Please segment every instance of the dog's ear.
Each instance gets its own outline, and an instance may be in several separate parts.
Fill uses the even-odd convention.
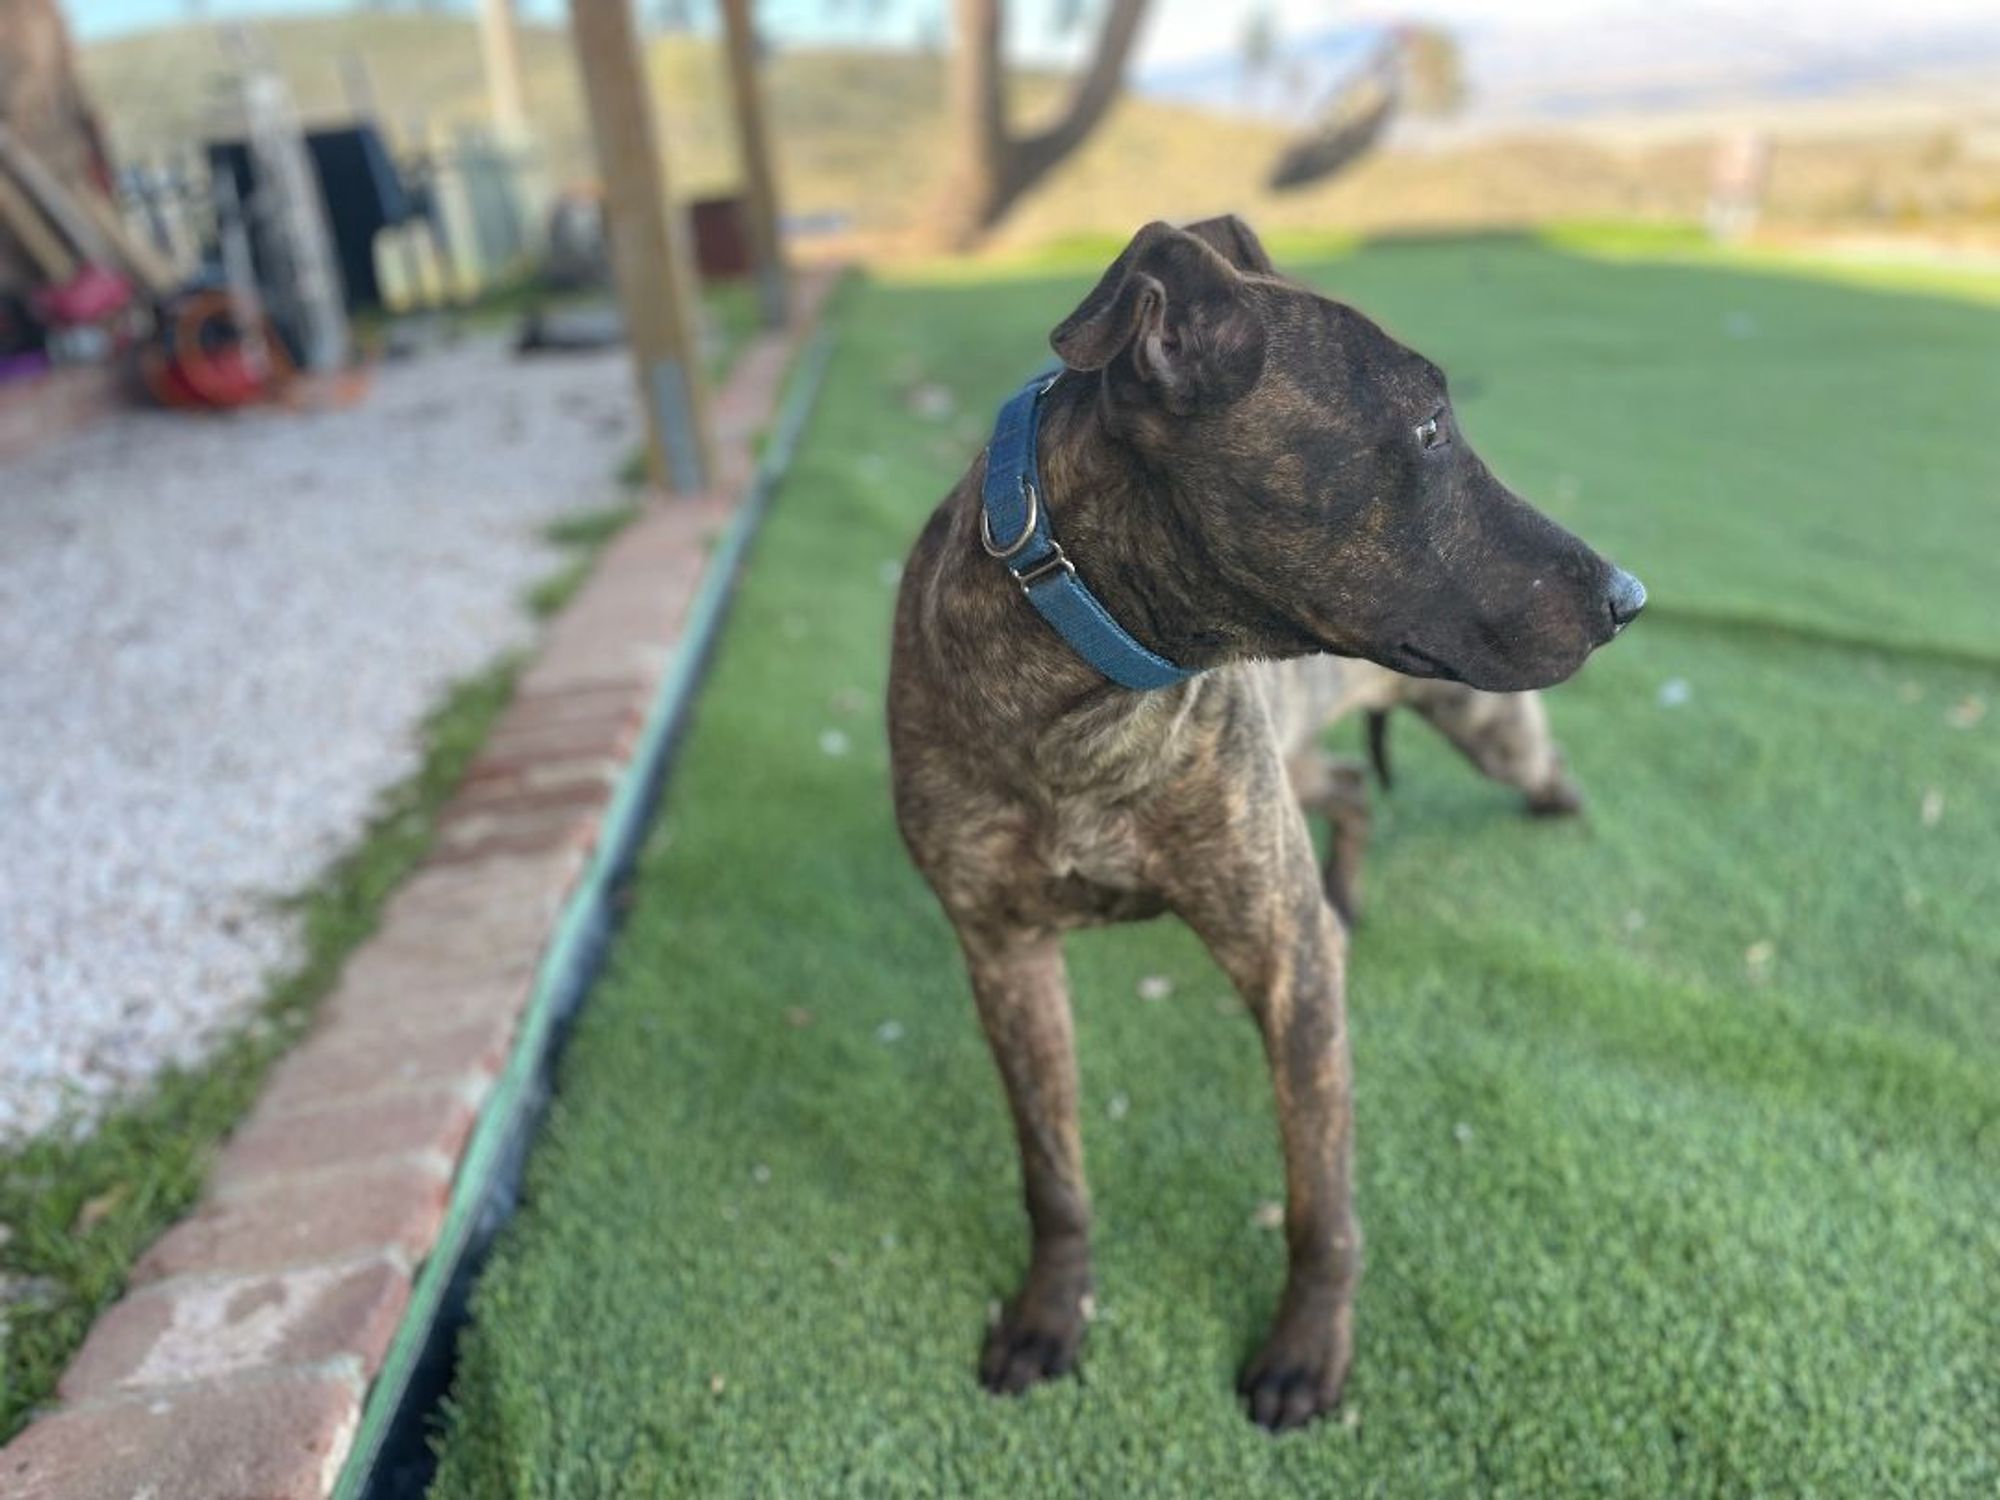
[[[1202,240],[1240,271],[1251,274],[1275,274],[1275,266],[1258,237],[1245,221],[1232,214],[1202,220],[1185,226],[1185,232]]]
[[[1092,371],[1104,369],[1144,331],[1158,329],[1167,297],[1164,285],[1146,267],[1156,261],[1162,244],[1178,232],[1157,220],[1142,227],[1075,310],[1051,332],[1050,345],[1069,369]]]
[[[1248,391],[1262,371],[1265,339],[1262,320],[1246,296],[1241,275],[1208,241],[1156,220],[1140,230],[1074,312],[1051,333],[1051,345],[1066,366],[1077,371],[1105,371],[1122,387],[1134,379],[1175,413],[1232,401]]]

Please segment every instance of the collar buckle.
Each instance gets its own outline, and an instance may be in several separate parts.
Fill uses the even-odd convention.
[[[1064,553],[1061,545],[1051,538],[1051,551],[1049,555],[1032,566],[1015,574],[1024,594],[1029,594],[1034,586],[1060,572],[1074,576],[1077,570]]]

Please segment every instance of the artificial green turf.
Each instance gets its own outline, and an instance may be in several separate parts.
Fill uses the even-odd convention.
[[[1985,594],[2000,547],[2000,461],[1978,426],[1993,406],[2000,312],[1713,270],[1600,264],[1510,242],[1374,248],[1316,270],[1448,364],[1473,431],[1501,469],[1645,577],[1657,609],[1553,699],[1557,727],[1594,802],[1587,823],[1531,825],[1411,721],[1397,726],[1401,782],[1383,809],[1352,966],[1360,1213],[1369,1240],[1356,1361],[1342,1420],[1274,1441],[1239,1416],[1229,1386],[1272,1308],[1283,1250],[1256,1210],[1281,1190],[1269,1093],[1254,1035],[1199,946],[1171,923],[1093,934],[1072,943],[1101,1298],[1082,1377],[1003,1403],[972,1382],[981,1318],[1024,1263],[1011,1135],[947,931],[895,840],[880,715],[894,562],[1082,280],[869,288],[854,298],[822,409],[760,546],[638,882],[611,971],[577,1028],[518,1216],[480,1287],[443,1441],[438,1496],[873,1495],[1992,1495],[2000,1484],[2000,1019],[1999,862],[2000,670],[2000,621]],[[957,415],[925,420],[907,396],[932,381],[958,393]],[[1137,997],[1144,976],[1172,980],[1166,1000]]]

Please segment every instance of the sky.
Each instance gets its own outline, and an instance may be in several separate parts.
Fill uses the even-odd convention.
[[[1141,69],[1236,48],[1253,11],[1272,11],[1280,39],[1346,25],[1397,19],[1431,19],[1468,35],[1503,27],[1512,35],[1610,28],[1653,29],[1663,26],[1734,25],[1753,14],[1760,31],[1772,36],[1857,38],[1889,31],[1907,32],[1975,25],[1994,16],[1994,0],[1900,0],[1887,8],[1875,0],[1761,0],[1751,8],[1725,0],[1410,0],[1402,6],[1377,0],[1155,0],[1137,60]],[[905,44],[938,27],[949,0],[758,0],[759,17],[780,42],[842,41]],[[354,0],[62,0],[79,36],[92,39],[185,19],[195,3],[215,17],[351,8]],[[1097,11],[1096,0],[1009,0],[1010,38],[1019,54],[1044,62],[1076,53],[1088,28],[1063,29],[1056,17]],[[564,12],[563,0],[517,0],[529,19],[557,20]],[[469,9],[473,0],[451,0],[455,8]],[[637,0],[643,14],[656,0]],[[697,0],[697,10],[713,9],[708,0]]]

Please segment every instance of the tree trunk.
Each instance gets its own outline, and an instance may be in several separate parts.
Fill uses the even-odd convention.
[[[948,112],[955,154],[951,179],[932,219],[937,236],[946,247],[960,250],[972,247],[1005,216],[1015,203],[1082,143],[1101,122],[1122,87],[1125,68],[1146,11],[1147,0],[1111,0],[1089,62],[1059,116],[1045,129],[1021,138],[1009,132],[1005,94],[1003,0],[954,0],[957,36],[950,63]]]

